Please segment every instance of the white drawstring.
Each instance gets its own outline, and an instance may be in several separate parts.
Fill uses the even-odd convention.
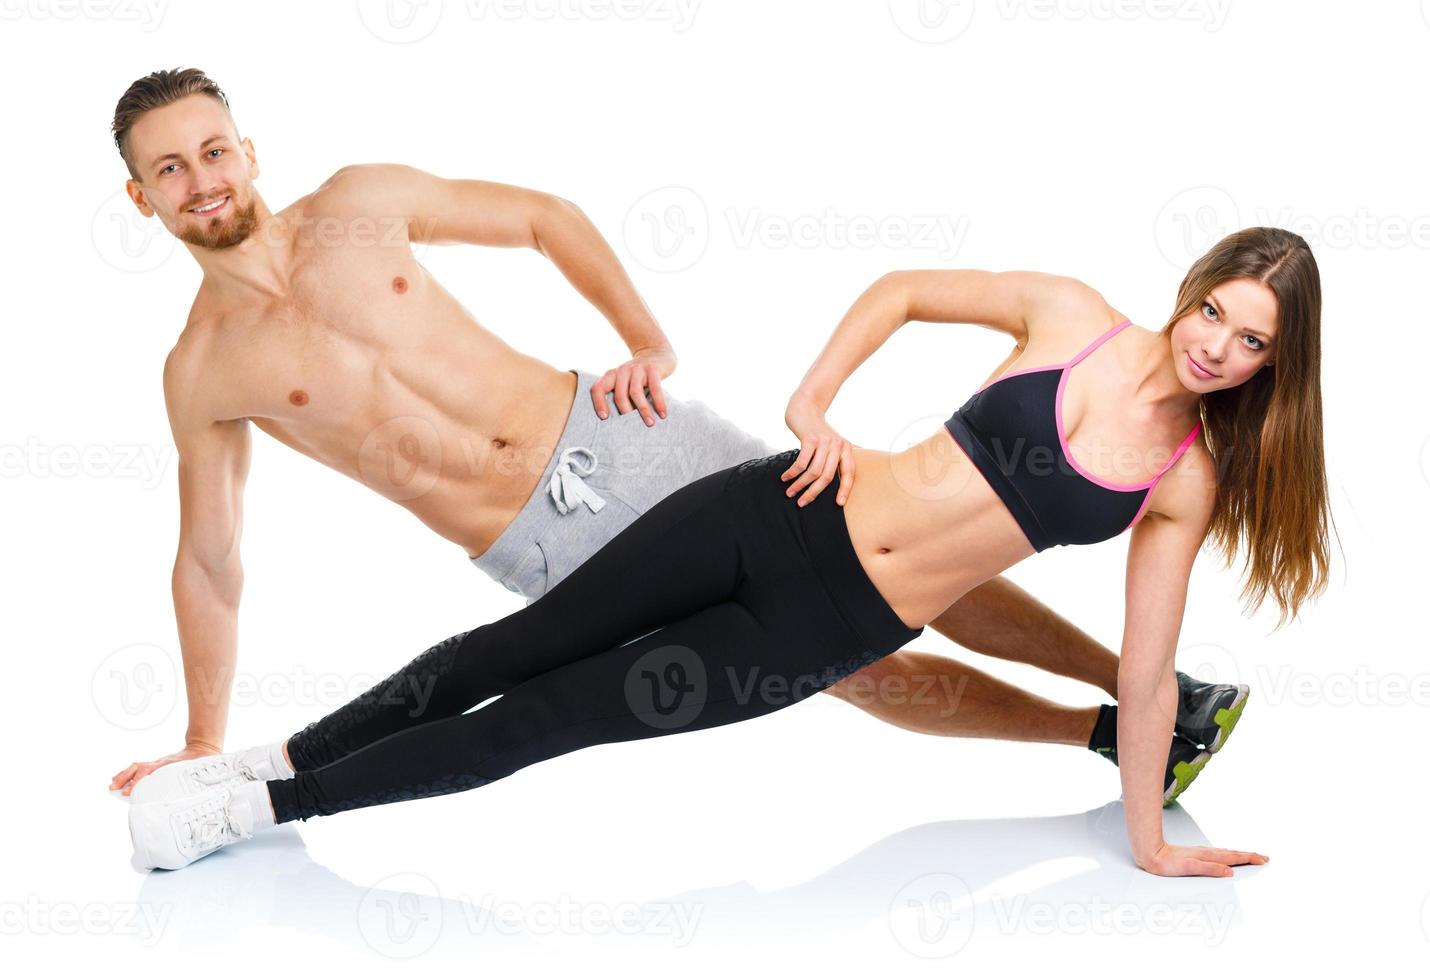
[[[606,502],[581,478],[594,472],[596,465],[596,457],[593,451],[585,447],[576,446],[564,449],[548,484],[548,490],[556,504],[559,513],[564,515],[584,501],[594,514],[600,511]],[[590,464],[583,468],[573,457],[579,453],[590,457]]]

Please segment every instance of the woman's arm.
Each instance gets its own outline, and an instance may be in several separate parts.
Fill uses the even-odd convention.
[[[1133,857],[1138,866],[1155,874],[1231,876],[1231,864],[1264,863],[1265,855],[1225,849],[1168,845],[1162,836],[1162,799],[1165,770],[1178,706],[1178,694],[1173,661],[1183,615],[1189,573],[1207,533],[1215,489],[1208,481],[1212,466],[1203,453],[1188,453],[1180,473],[1168,473],[1165,512],[1148,512],[1132,530],[1127,567],[1125,624],[1118,676],[1119,699],[1117,741],[1126,823]]]
[[[1019,348],[1026,344],[1029,313],[1054,296],[1065,297],[1074,292],[1096,295],[1090,288],[1071,278],[1024,271],[994,272],[966,269],[895,271],[887,274],[866,289],[849,309],[791,397],[785,417],[788,427],[800,438],[801,452],[782,478],[800,475],[787,491],[790,496],[810,485],[800,504],[812,499],[832,480],[836,469],[841,473],[840,504],[845,501],[853,476],[852,456],[845,441],[826,423],[824,415],[844,381],[900,327],[911,320],[978,324],[1012,335]]]

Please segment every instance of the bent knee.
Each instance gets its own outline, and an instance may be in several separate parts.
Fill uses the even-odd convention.
[[[900,663],[901,652],[895,652],[849,674],[824,690],[824,693],[832,695],[852,704],[863,704],[879,694],[881,687],[887,678],[902,675],[905,669],[904,665]]]

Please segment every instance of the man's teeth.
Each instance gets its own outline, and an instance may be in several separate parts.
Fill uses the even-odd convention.
[[[206,213],[216,209],[224,203],[228,198],[223,198],[208,205],[198,208],[193,209],[195,213]]]

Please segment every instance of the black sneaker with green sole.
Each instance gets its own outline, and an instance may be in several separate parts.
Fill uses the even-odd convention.
[[[1204,746],[1208,752],[1215,753],[1221,749],[1239,720],[1249,696],[1249,686],[1242,684],[1221,684],[1201,682],[1178,670],[1176,674],[1179,692],[1179,701],[1174,731],[1180,736],[1194,743]]]
[[[1211,757],[1211,753],[1185,738],[1174,733],[1166,765],[1163,801],[1164,808],[1170,806],[1195,780]],[[1117,752],[1114,738],[1114,744],[1094,747],[1094,751],[1114,764],[1118,764]],[[1116,705],[1104,705],[1106,722],[1115,734]]]

